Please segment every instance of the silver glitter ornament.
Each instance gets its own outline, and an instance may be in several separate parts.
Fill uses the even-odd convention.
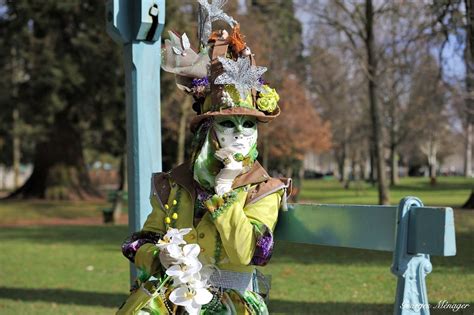
[[[241,98],[245,100],[249,92],[253,88],[258,91],[263,92],[262,88],[262,84],[259,79],[261,78],[262,74],[268,71],[266,67],[255,66],[251,65],[249,58],[238,58],[236,62],[231,59],[220,57],[217,59],[223,64],[224,72],[215,79],[214,84],[232,84],[239,92]]]
[[[224,21],[232,27],[238,23],[232,17],[228,15],[222,10],[223,6],[227,3],[227,0],[214,0],[210,3],[206,0],[197,0],[201,6],[200,19],[200,40],[203,45],[206,45],[208,39],[211,34],[212,30],[212,22],[219,21]]]

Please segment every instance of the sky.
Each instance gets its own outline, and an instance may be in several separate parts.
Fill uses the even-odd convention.
[[[450,35],[447,43],[444,49],[442,59],[444,60],[443,65],[444,76],[448,79],[456,78],[457,79],[463,79],[465,76],[465,65],[463,59],[463,55],[464,45],[459,45],[458,41],[454,35]]]
[[[459,80],[463,80],[465,76],[465,68],[463,56],[464,45],[459,43],[459,39],[452,35],[450,35],[447,43],[444,48],[442,56],[443,76],[446,81]],[[308,40],[311,38],[310,34],[312,29],[310,24],[312,17],[311,12],[303,9],[303,7],[297,4],[302,0],[295,0],[295,12],[303,27],[303,39],[306,39],[305,47],[309,46]],[[432,48],[432,53],[439,62],[439,47]],[[244,2],[246,0],[239,0],[240,2]]]

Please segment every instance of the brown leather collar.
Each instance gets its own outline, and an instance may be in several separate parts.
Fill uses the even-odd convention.
[[[244,186],[250,184],[255,184],[263,182],[268,180],[270,177],[267,172],[260,164],[257,160],[255,162],[252,167],[249,171],[237,177],[234,181],[232,188],[236,188]]]
[[[196,197],[196,191],[195,193],[193,174],[191,168],[191,164],[189,160],[170,171],[170,176],[173,181],[185,188],[192,197],[193,201]],[[270,177],[264,168],[260,164],[258,161],[255,161],[250,171],[238,176],[234,181],[233,186],[234,189],[240,187],[250,184],[255,184],[267,181]]]
[[[185,188],[187,192],[192,196],[191,200],[195,201],[196,195],[194,186],[193,173],[192,175],[191,164],[189,160],[171,170],[170,173],[170,178],[179,185]]]

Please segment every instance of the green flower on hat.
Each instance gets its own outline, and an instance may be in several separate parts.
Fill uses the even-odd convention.
[[[257,104],[258,109],[265,112],[271,113],[276,109],[277,105],[278,102],[280,98],[278,94],[275,89],[271,88],[267,85],[263,85],[262,87],[264,91],[260,93],[260,95],[256,102]]]
[[[235,104],[239,103],[241,99],[239,93],[235,87],[234,85],[226,85],[224,89],[230,96],[232,100],[234,103]]]
[[[250,93],[248,94],[247,95],[245,100],[241,98],[241,96],[239,92],[235,87],[236,86],[232,85],[229,84],[224,86],[224,91],[228,93],[234,104],[234,106],[245,107],[252,108],[252,98]]]

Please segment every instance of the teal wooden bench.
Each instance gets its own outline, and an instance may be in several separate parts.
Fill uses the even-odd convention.
[[[421,201],[414,197],[408,197],[401,200],[399,206],[332,205],[316,204],[290,204],[287,211],[281,211],[275,233],[275,238],[280,241],[318,245],[343,247],[393,252],[391,271],[398,279],[394,302],[394,314],[429,314],[429,306],[425,278],[432,270],[430,255],[443,256],[454,256],[456,252],[455,234],[453,210],[449,208],[437,207],[424,207]]]
[[[289,210],[281,213],[275,233],[277,240],[299,243],[388,251],[393,252],[393,259],[391,270],[398,278],[394,302],[394,314],[429,314],[428,301],[425,278],[431,271],[430,255],[451,256],[456,254],[453,212],[451,208],[440,208],[424,207],[418,198],[409,197],[402,200],[398,206],[330,205],[299,204],[289,205]],[[139,230],[143,224],[149,212],[150,174],[161,171],[160,78],[161,46],[160,36],[164,26],[165,16],[165,0],[108,0],[106,9],[107,31],[114,40],[123,46],[124,54],[126,90],[128,173],[129,201],[129,227],[131,232]],[[131,278],[135,278],[135,269],[131,267]]]

